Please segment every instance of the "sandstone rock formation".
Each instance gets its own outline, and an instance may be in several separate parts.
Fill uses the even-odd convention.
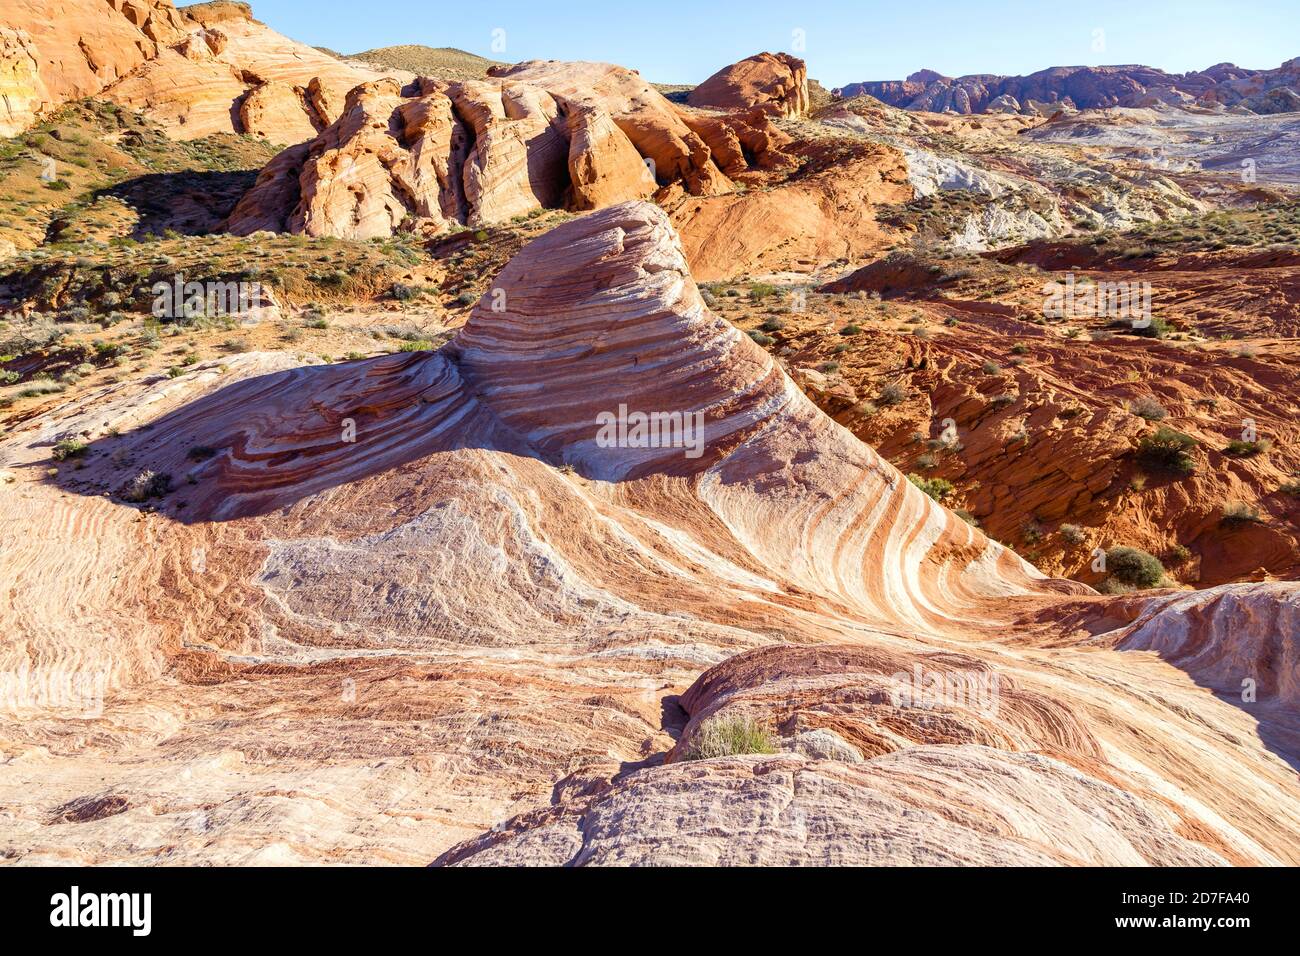
[[[796,117],[804,115],[809,109],[808,76],[804,61],[784,53],[764,52],[723,68],[693,90],[688,97],[688,103],[693,106],[729,110],[759,108],[773,116]]]
[[[9,0],[0,11],[0,135],[11,136],[27,127],[41,113],[70,99],[94,95],[183,36],[185,20],[169,0],[66,0],[54,14],[45,0]]]
[[[934,112],[953,111],[964,114],[1012,110],[1049,113],[1060,105],[1081,109],[1150,105],[1151,101],[1228,106],[1242,105],[1253,112],[1282,112],[1290,107],[1286,92],[1300,93],[1300,57],[1271,70],[1248,70],[1227,63],[1185,74],[1170,74],[1155,68],[1139,66],[1054,67],[1026,76],[970,75],[954,78],[923,69],[902,81],[876,81],[851,84],[834,92],[845,99],[866,94],[897,107]]]
[[[704,305],[665,211],[630,201],[569,221],[524,248],[445,348],[320,365],[285,353],[230,356],[146,381],[118,380],[4,433],[0,566],[12,598],[0,605],[0,675],[26,675],[0,698],[0,812],[8,854],[18,862],[779,863],[1264,864],[1297,862],[1294,584],[1240,585],[1222,593],[1099,597],[1079,583],[1050,579],[931,499],[812,404],[767,353]],[[686,760],[704,721],[742,713],[769,726],[781,753]],[[64,672],[102,677],[102,698],[71,701],[38,691]],[[139,506],[122,500],[144,472],[172,476],[172,491]],[[53,442],[78,436],[91,444],[79,464],[49,475]],[[526,124],[550,106],[523,93],[507,107]],[[995,690],[989,696],[925,698],[944,683]],[[1226,696],[1244,677],[1257,678],[1258,702]]]
[[[742,115],[730,120],[684,114],[631,71],[608,65],[546,61],[494,70],[490,81],[438,81],[423,78],[404,87],[392,78],[363,85],[349,93],[342,118],[311,141],[276,158],[230,216],[229,230],[242,235],[265,228],[353,238],[390,235],[408,216],[419,229],[436,232],[455,226],[499,222],[545,208],[588,210],[654,195],[662,183],[675,184],[693,196],[731,190],[730,176],[780,166],[784,138],[762,115]]]
[[[289,145],[310,138],[336,118],[346,93],[356,85],[389,73],[409,80],[411,74],[344,62],[286,38],[253,19],[248,4],[229,2],[202,3],[177,10],[169,0],[71,0],[60,5],[57,17],[50,17],[49,5],[38,0],[12,0],[0,14],[0,134],[9,135],[26,127],[41,113],[78,97],[100,95],[161,121],[176,138],[192,139],[220,132],[246,132]]]
[[[193,139],[221,132],[251,133],[287,145],[309,140],[337,118],[346,95],[353,87],[385,74],[362,65],[344,62],[278,34],[254,19],[245,4],[211,3],[184,9],[186,33],[104,91],[103,95],[159,121],[177,138]],[[398,78],[409,79],[409,74],[392,71]]]
[[[0,26],[0,136],[13,136],[30,126],[38,114],[49,101],[49,94],[39,73],[38,52],[27,31]]]

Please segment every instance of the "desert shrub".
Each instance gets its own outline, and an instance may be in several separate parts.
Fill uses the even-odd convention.
[[[463,306],[470,306],[476,303],[479,297],[470,291],[462,291],[456,298],[457,303]]]
[[[418,294],[418,290],[411,286],[398,282],[394,282],[391,287],[390,292],[391,297],[398,301],[408,301],[415,298]]]
[[[688,760],[699,760],[746,754],[771,754],[777,752],[773,734],[767,726],[749,716],[728,716],[717,715],[702,722],[692,735],[684,758]]]
[[[1108,595],[1116,595],[1132,593],[1135,589],[1132,585],[1126,584],[1113,577],[1108,577],[1097,586],[1097,589],[1100,593]]]
[[[1154,433],[1144,436],[1139,440],[1137,454],[1138,461],[1152,469],[1165,471],[1181,475],[1190,475],[1196,470],[1191,452],[1199,444],[1192,437],[1162,425]]]
[[[1139,398],[1132,401],[1129,406],[1131,412],[1135,415],[1149,421],[1159,421],[1167,417],[1167,412],[1155,399],[1148,396]]]
[[[949,481],[942,478],[927,478],[913,473],[908,475],[908,480],[935,501],[941,501],[953,493],[954,485]]]
[[[404,342],[398,349],[399,352],[406,352],[429,351],[433,349],[432,341],[421,339]]]
[[[1174,326],[1170,324],[1159,316],[1152,316],[1146,325],[1131,325],[1132,331],[1137,336],[1143,336],[1147,338],[1165,338],[1174,330]]]
[[[151,499],[165,496],[170,490],[172,480],[170,475],[163,473],[157,473],[146,469],[131,480],[123,490],[122,497],[125,501],[133,503],[142,503]]]
[[[1013,355],[1023,355],[1029,353],[1029,348],[1022,343],[1018,343],[1013,345],[1010,350]]]
[[[958,517],[973,527],[979,527],[979,522],[970,512],[963,509],[956,509],[954,512]]]
[[[88,448],[86,442],[76,439],[64,439],[55,445],[51,457],[56,461],[62,461],[83,456]]]
[[[767,346],[774,343],[775,339],[761,331],[757,330],[751,330],[748,334],[751,339],[756,343],[762,346]]]
[[[1285,494],[1293,496],[1300,496],[1300,481],[1289,481],[1279,485],[1279,491]]]
[[[304,327],[316,330],[327,330],[330,326],[328,320],[322,317],[316,317],[304,323]]]
[[[1257,507],[1241,501],[1233,501],[1226,504],[1223,509],[1222,520],[1223,525],[1232,526],[1253,523],[1258,523],[1263,520],[1260,511]]]
[[[1076,545],[1081,544],[1086,540],[1086,533],[1078,525],[1066,523],[1061,525],[1059,529],[1059,533],[1062,539],[1068,543]]]
[[[981,367],[983,372],[988,375],[999,375],[1002,371],[1001,367],[998,363],[991,361],[985,361]]]
[[[935,468],[938,463],[936,456],[932,454],[927,453],[918,457],[916,461],[916,466],[923,470],[929,470]]]
[[[17,383],[21,378],[21,374],[15,371],[0,371],[0,385],[11,385]]]
[[[1188,548],[1183,545],[1179,544],[1173,546],[1165,557],[1165,561],[1172,566],[1177,566],[1185,563],[1191,559],[1192,553]]]
[[[877,398],[877,404],[885,406],[890,406],[898,404],[905,400],[907,392],[904,386],[899,383],[888,383],[881,388]]]
[[[1165,569],[1159,559],[1142,549],[1125,546],[1115,546],[1106,552],[1106,568],[1112,576],[1121,582],[1137,588],[1152,588],[1158,586],[1165,578]]]
[[[786,321],[776,317],[771,317],[764,321],[760,327],[763,332],[774,332],[782,330],[786,327]]]
[[[66,384],[50,381],[33,381],[17,393],[17,398],[25,398],[38,397],[63,392],[66,388]]]
[[[749,298],[753,301],[760,301],[768,297],[776,294],[778,290],[775,286],[765,283],[756,283],[749,288]]]
[[[852,336],[860,334],[862,330],[861,326],[855,323],[850,323],[841,329],[839,334],[846,336]]]
[[[1271,447],[1271,442],[1266,439],[1255,441],[1233,440],[1228,443],[1223,452],[1226,456],[1243,458],[1255,456],[1265,452]]]

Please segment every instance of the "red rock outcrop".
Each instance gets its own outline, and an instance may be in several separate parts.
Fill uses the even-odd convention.
[[[13,136],[25,129],[34,122],[38,114],[49,102],[50,96],[39,73],[38,52],[29,34],[24,30],[0,26],[0,136]]]
[[[286,145],[309,139],[337,117],[345,94],[357,84],[388,74],[409,80],[412,75],[398,71],[383,72],[341,61],[277,33],[253,18],[248,4],[229,2],[203,3],[177,10],[169,0],[66,0],[54,16],[42,0],[10,0],[0,15],[0,134],[8,135],[29,125],[37,115],[74,98],[97,95],[145,113],[178,138],[191,139],[222,132],[248,132]]]
[[[94,95],[183,36],[185,20],[169,0],[64,0],[54,12],[46,0],[8,0],[0,12],[0,135],[13,135],[25,128],[40,114],[70,99]]]
[[[782,150],[788,140],[760,113],[721,119],[681,111],[632,72],[610,65],[546,61],[495,70],[492,80],[448,82],[422,79],[403,88],[393,79],[367,84],[349,93],[343,117],[304,147],[276,159],[231,214],[228,228],[239,235],[274,226],[308,234],[363,238],[390,234],[409,216],[413,227],[435,232],[460,224],[473,226],[502,221],[545,208],[594,209],[655,194],[663,182],[693,196],[732,190],[729,176],[793,165]],[[296,174],[300,186],[294,196],[291,181]]]
[[[763,52],[723,68],[690,92],[687,102],[693,106],[729,110],[758,108],[771,115],[792,118],[807,114],[809,107],[807,68],[804,61],[784,53]]]
[[[373,69],[340,61],[311,47],[292,41],[253,19],[245,4],[212,3],[184,9],[186,33],[106,89],[102,95],[137,110],[163,124],[171,135],[187,140],[222,132],[250,133],[287,145],[309,140],[337,118],[347,92],[356,86],[385,75]],[[411,75],[391,70],[400,79],[409,80]]]

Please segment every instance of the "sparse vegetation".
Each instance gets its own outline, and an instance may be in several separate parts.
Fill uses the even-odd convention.
[[[908,475],[908,480],[914,485],[934,500],[940,502],[951,495],[955,489],[953,483],[943,478],[928,478],[912,473]]]
[[[1137,458],[1140,463],[1150,469],[1185,476],[1194,473],[1196,468],[1192,453],[1198,444],[1192,437],[1162,425],[1153,433],[1142,437],[1138,442]]]
[[[1253,457],[1267,452],[1271,446],[1271,442],[1267,439],[1253,441],[1239,440],[1231,440],[1222,452],[1231,457],[1242,458]]]
[[[1058,531],[1062,540],[1069,544],[1074,545],[1082,544],[1086,539],[1086,534],[1080,526],[1073,524],[1066,523],[1061,525]]]
[[[1261,523],[1263,519],[1259,508],[1246,502],[1240,501],[1233,501],[1224,505],[1222,513],[1222,524],[1229,527],[1257,523]]]
[[[163,497],[170,492],[172,479],[170,475],[163,473],[156,473],[151,470],[144,470],[131,480],[123,490],[121,496],[126,501],[132,503],[145,503],[151,499]]]
[[[77,439],[66,439],[60,441],[55,445],[51,456],[53,460],[62,462],[69,459],[83,457],[89,447],[85,442]]]
[[[1135,415],[1149,421],[1159,421],[1167,417],[1168,413],[1153,397],[1141,397],[1130,402],[1129,409]]]
[[[1109,549],[1105,555],[1105,565],[1108,573],[1121,582],[1136,588],[1146,589],[1159,586],[1165,578],[1165,568],[1158,558],[1141,549],[1127,546],[1117,546]]]
[[[735,716],[715,715],[702,722],[691,736],[689,744],[684,755],[686,760],[700,760],[750,754],[772,754],[777,752],[773,733],[766,725],[749,716]]]
[[[877,404],[888,407],[899,404],[905,400],[907,395],[905,387],[899,383],[887,383],[881,389],[877,397]]]

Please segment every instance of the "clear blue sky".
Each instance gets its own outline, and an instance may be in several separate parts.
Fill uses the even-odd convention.
[[[811,75],[831,87],[861,80],[897,79],[925,66],[953,76],[969,73],[1021,74],[1056,65],[1140,63],[1180,73],[1226,61],[1253,68],[1271,68],[1300,54],[1300,4],[1295,0],[1241,0],[1235,3],[1206,0],[1097,0],[1059,5],[1046,0],[863,2],[847,0],[693,0],[681,3],[617,0],[468,0],[252,0],[255,17],[297,40],[347,53],[396,44],[451,46],[510,62],[533,58],[602,60],[636,68],[652,82],[698,83],[724,65],[764,49],[793,51],[808,61]],[[493,52],[493,30],[504,30],[505,51]],[[795,30],[803,30],[805,50],[796,50]]]

